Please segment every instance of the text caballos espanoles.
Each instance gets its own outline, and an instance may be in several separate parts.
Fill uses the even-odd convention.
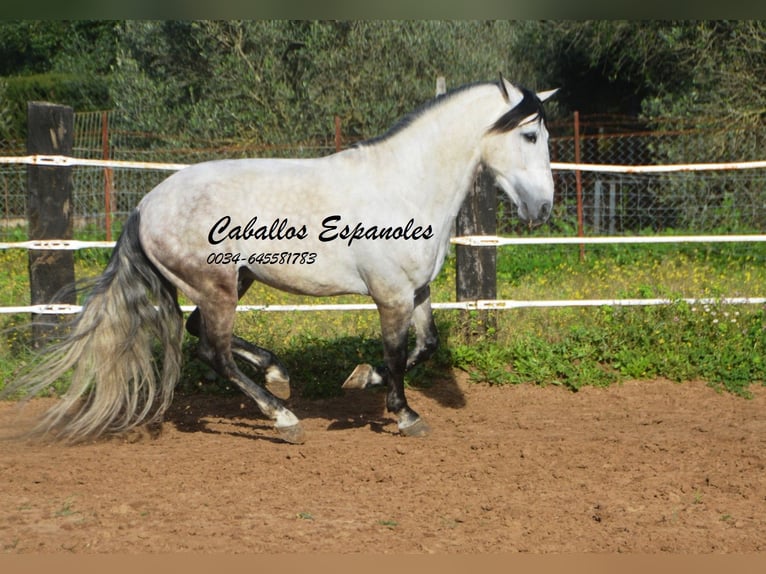
[[[323,219],[317,236],[318,240],[324,242],[341,241],[351,246],[354,241],[365,240],[427,240],[433,238],[433,231],[430,224],[425,226],[417,225],[412,217],[403,225],[394,226],[382,225],[374,225],[368,226],[359,221],[352,225],[343,223],[341,215],[330,215]],[[288,218],[277,218],[266,225],[259,221],[257,216],[252,217],[245,225],[233,224],[230,216],[224,215],[211,228],[208,235],[208,240],[211,245],[218,245],[227,240],[255,240],[266,241],[303,240],[309,237],[309,229],[306,224],[297,225],[291,224]]]

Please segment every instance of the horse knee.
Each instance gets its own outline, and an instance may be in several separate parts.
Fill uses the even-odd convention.
[[[434,332],[425,340],[423,353],[425,358],[430,358],[435,353],[439,346],[440,342],[438,333]]]
[[[433,335],[427,337],[421,342],[419,342],[417,347],[412,352],[407,362],[407,370],[408,370],[424,362],[432,357],[438,348],[439,344],[439,339],[438,335],[434,333]]]

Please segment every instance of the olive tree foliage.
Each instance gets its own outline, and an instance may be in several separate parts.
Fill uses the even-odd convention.
[[[735,22],[700,22],[690,26],[680,38],[677,49],[683,57],[682,66],[688,70],[686,82],[675,91],[665,90],[646,99],[643,112],[653,126],[661,128],[673,126],[672,118],[684,118],[689,126],[705,128],[708,135],[699,161],[759,160],[764,158],[764,143],[766,133],[766,21],[740,21]],[[689,151],[666,146],[667,155],[674,161],[682,161]]]
[[[512,58],[516,27],[512,22],[376,21],[245,21],[146,22],[125,22],[120,26],[116,64],[112,76],[112,96],[115,106],[134,129],[175,135],[178,140],[233,138],[271,145],[333,136],[335,115],[340,117],[345,138],[360,139],[380,134],[398,118],[434,95],[437,75],[445,75],[449,88],[473,81],[496,79],[499,72],[522,83],[534,82],[534,75],[525,62]]]
[[[522,23],[518,31],[518,45],[526,45],[542,81],[561,81],[563,87],[561,98],[569,108],[591,113],[604,112],[634,113],[657,125],[667,118],[690,118],[699,125],[712,123],[741,126],[763,125],[766,115],[766,21],[554,21]]]
[[[7,81],[3,78],[0,77],[0,147],[4,146],[6,141],[10,140],[10,135],[12,131],[12,110],[11,103],[7,95],[8,93],[8,88]]]
[[[102,74],[108,72],[111,63],[114,22],[106,21],[21,20],[0,20],[0,76],[14,76],[52,72],[73,72],[77,70],[94,74]]]
[[[763,160],[766,136],[766,23],[759,21],[691,21],[585,22],[526,22],[518,32],[518,39],[526,45],[547,77],[561,80],[564,86],[560,98],[569,108],[587,114],[608,112],[630,114],[644,122],[647,128],[665,131],[667,136],[646,141],[645,146],[655,164]],[[692,229],[763,230],[764,185],[762,173],[753,171],[734,174],[727,172],[706,173],[703,177],[678,174],[656,180],[646,195],[669,214],[667,224]]]
[[[700,117],[702,121],[712,121],[719,125],[732,124],[743,127],[763,125],[766,117],[766,21],[738,21],[734,22],[702,22],[690,24],[683,32],[678,31],[675,46],[682,68],[688,70],[685,75],[686,82],[675,93],[664,91],[647,100],[644,112],[650,117],[681,115]]]
[[[19,147],[25,138],[26,126],[26,102],[32,100],[45,100],[73,106],[78,111],[100,110],[109,104],[105,78],[110,73],[115,52],[114,35],[115,22],[105,21],[8,21],[0,21],[0,147]]]

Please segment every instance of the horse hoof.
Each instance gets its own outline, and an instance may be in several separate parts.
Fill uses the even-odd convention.
[[[288,377],[279,369],[275,367],[271,367],[266,371],[265,382],[265,388],[274,396],[282,400],[286,400],[290,397],[291,393],[289,377]]]
[[[384,380],[375,368],[368,364],[359,364],[345,381],[342,386],[343,389],[363,389],[372,386],[382,385]]]
[[[304,444],[306,439],[306,434],[301,424],[298,423],[294,425],[283,427],[276,427],[276,429],[283,440],[291,444]]]
[[[430,435],[430,427],[422,418],[418,418],[414,423],[408,426],[399,428],[400,435],[411,437],[424,437]]]
[[[343,389],[365,389],[370,383],[374,370],[372,366],[368,364],[359,364],[345,381],[342,386]]]
[[[282,400],[286,400],[291,396],[291,391],[289,381],[285,380],[274,380],[270,381],[266,380],[265,387],[272,395]]]

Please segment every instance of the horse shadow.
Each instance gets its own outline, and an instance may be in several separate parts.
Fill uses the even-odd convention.
[[[395,418],[385,410],[386,388],[381,386],[358,390],[343,390],[342,383],[359,363],[380,364],[382,357],[382,345],[379,339],[350,336],[328,340],[305,338],[278,356],[290,373],[292,394],[285,404],[301,419],[320,419],[326,422],[326,430],[362,428],[381,434],[398,434]],[[192,344],[185,352],[185,363],[175,400],[164,416],[164,420],[182,432],[204,432],[277,442],[282,440],[273,435],[273,423],[262,415],[255,404],[231,383],[219,377],[193,355]],[[437,352],[436,356],[406,374],[407,395],[421,394],[446,409],[459,409],[466,406],[466,399],[445,356]],[[264,376],[238,360],[241,369],[256,382],[262,385]]]

